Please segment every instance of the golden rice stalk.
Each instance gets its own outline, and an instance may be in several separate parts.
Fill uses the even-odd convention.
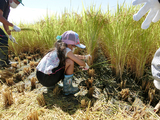
[[[39,58],[40,55],[39,54],[35,54],[35,57],[38,58]]]
[[[16,81],[23,81],[23,78],[21,74],[17,73],[13,76]]]
[[[5,81],[6,78],[9,78],[13,76],[14,74],[13,75],[13,70],[4,70],[0,71],[0,78]]]
[[[86,111],[86,120],[89,120],[90,119],[88,115],[89,114],[89,110],[91,105],[91,101],[89,101],[87,110]]]
[[[88,73],[89,77],[94,77],[95,71],[93,68],[91,69],[89,69]]]
[[[35,62],[34,61],[30,61],[29,65],[30,65],[31,68],[34,68],[35,66]]]
[[[25,59],[25,55],[23,54],[22,53],[19,57],[21,60]]]
[[[122,90],[124,87],[125,89],[126,85],[127,80],[122,80],[120,85],[122,86],[120,86]]]
[[[44,98],[43,94],[39,94],[36,99],[37,99],[39,105],[43,107],[43,105],[44,107],[46,103]]]
[[[13,77],[11,78],[7,78],[5,79],[8,86],[9,85],[13,85],[14,84]]]
[[[37,57],[35,55],[31,55],[32,59],[35,59]]]
[[[142,80],[142,90],[144,90],[147,82],[146,80]]]
[[[32,77],[31,80],[31,89],[35,89],[36,88],[36,84],[37,78],[36,77]]]
[[[18,57],[14,57],[14,60],[17,61],[20,59]]]
[[[24,74],[26,75],[30,75],[31,71],[32,70],[28,67],[27,67],[23,69]]]
[[[27,65],[27,60],[23,60],[23,64],[26,65]]]
[[[33,111],[32,113],[31,111],[27,117],[27,120],[39,120],[38,116],[38,112],[37,111]]]
[[[34,61],[30,61],[29,66],[30,64],[31,71],[34,71],[35,67],[35,62]]]
[[[81,102],[81,107],[84,108],[87,106],[87,103],[85,99],[82,99]]]
[[[25,84],[21,84],[16,86],[18,92],[20,93],[24,93],[25,88]]]
[[[27,58],[29,61],[33,59],[32,58],[31,56],[27,56]]]
[[[13,63],[10,65],[14,68],[17,68],[17,63]]]
[[[120,93],[122,99],[126,100],[127,99],[129,94],[130,94],[129,91],[130,93],[129,88],[125,88],[127,89],[122,89]]]
[[[149,100],[149,105],[150,105],[155,95],[155,89],[151,89],[151,87],[148,92],[148,96],[150,101]]]
[[[152,84],[151,85],[152,81],[148,81],[145,87],[145,92],[147,92]]]
[[[89,88],[88,93],[88,97],[91,98],[92,98],[93,94],[93,93],[95,89],[96,88],[93,87]]]
[[[93,80],[93,77],[90,77],[92,78],[85,81],[85,82],[87,86],[87,90],[88,89],[92,87]]]
[[[34,64],[35,68],[38,64],[38,62],[35,62]]]
[[[11,55],[8,55],[8,59],[11,59]]]
[[[61,89],[58,85],[54,87],[56,88],[53,89],[53,95],[57,96],[58,95],[59,95],[62,90],[62,87]]]
[[[13,104],[13,100],[12,91],[8,89],[5,89],[7,90],[2,93],[3,95],[4,103],[5,107],[9,106]]]

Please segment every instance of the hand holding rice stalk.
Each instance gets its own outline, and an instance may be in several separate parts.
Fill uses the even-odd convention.
[[[37,30],[30,28],[20,28],[20,31],[32,31],[39,32],[39,30]],[[10,30],[7,31],[12,32],[20,32],[18,31],[14,28]]]

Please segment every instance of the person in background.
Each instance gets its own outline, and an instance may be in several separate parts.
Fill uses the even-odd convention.
[[[0,21],[3,25],[5,32],[0,28],[0,67],[7,67],[5,66],[9,65],[8,54],[8,37],[12,42],[16,43],[16,41],[14,37],[12,36],[10,30],[9,32],[9,27],[13,27],[13,29],[17,32],[21,31],[21,29],[12,23],[7,20],[10,12],[10,6],[11,8],[15,8],[21,3],[23,6],[22,0],[0,0]],[[8,35],[5,34],[7,33]]]
[[[154,81],[153,82],[155,87],[159,90],[160,90],[160,47],[156,52],[152,60],[151,65],[151,69],[152,75],[154,79]],[[159,103],[155,106],[154,111],[157,112],[160,108],[160,100]]]
[[[132,5],[138,5],[143,4],[143,5],[136,14],[133,15],[133,19],[136,21],[139,21],[144,15],[148,13],[148,15],[146,15],[145,19],[141,26],[142,29],[148,29],[150,25],[152,22],[155,23],[159,21],[160,19],[160,0],[133,0]],[[160,47],[156,52],[153,59],[152,60],[151,65],[151,69],[152,75],[154,79],[153,84],[154,82],[155,87],[159,90],[160,90]],[[156,113],[160,108],[160,99],[158,103],[155,107],[154,110]]]
[[[61,80],[63,80],[63,91],[64,95],[74,94],[79,91],[78,87],[73,87],[72,84],[74,68],[74,63],[76,63],[82,67],[83,67],[84,70],[88,70],[89,68],[89,66],[82,60],[90,60],[88,59],[92,56],[88,55],[80,55],[74,54],[74,51],[76,47],[78,47],[83,49],[87,46],[85,46],[79,42],[79,37],[77,33],[73,31],[70,31],[72,30],[64,32],[61,36],[57,36],[57,42],[55,43],[55,47],[51,50],[43,57],[39,63],[36,68],[37,69],[36,74],[38,80],[42,85],[47,87],[48,89],[52,88]]]

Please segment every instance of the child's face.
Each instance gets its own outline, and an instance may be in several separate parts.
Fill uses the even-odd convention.
[[[72,51],[73,53],[76,47],[75,45],[68,45],[68,49],[69,47]]]
[[[74,45],[72,45],[72,50],[73,54],[76,48],[76,46]]]

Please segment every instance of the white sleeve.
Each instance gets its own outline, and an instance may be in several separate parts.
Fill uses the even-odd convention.
[[[151,65],[151,69],[152,75],[154,79],[160,81],[160,47],[156,52],[152,61]]]
[[[68,52],[72,51],[71,50],[70,48],[66,48],[65,58],[66,57],[67,57]]]

